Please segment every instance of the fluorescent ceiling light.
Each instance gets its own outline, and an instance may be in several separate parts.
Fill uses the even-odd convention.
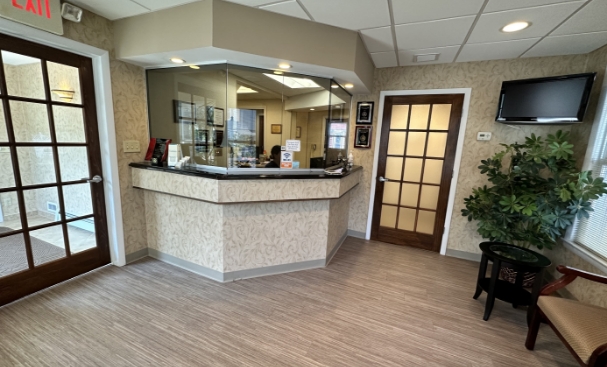
[[[174,57],[175,58],[171,58],[170,61],[172,61],[174,63],[181,64],[185,63],[185,60],[184,60],[180,58]]]
[[[240,86],[237,90],[237,94],[246,94],[259,93],[259,92],[255,90],[245,86]]]
[[[501,31],[507,33],[519,31],[529,27],[530,23],[523,21],[517,21],[519,22],[514,22],[507,25],[502,28]]]
[[[268,77],[285,85],[292,89],[311,88],[320,88],[320,86],[313,81],[309,79],[305,78],[300,78],[284,76],[278,76],[278,75],[263,73]]]

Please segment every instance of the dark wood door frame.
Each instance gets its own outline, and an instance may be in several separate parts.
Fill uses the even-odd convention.
[[[19,210],[22,216],[22,229],[6,233],[2,236],[6,236],[23,232],[28,264],[27,270],[0,278],[0,305],[6,304],[24,296],[110,263],[109,240],[105,207],[105,195],[103,183],[91,184],[91,197],[96,214],[88,215],[72,219],[66,218],[65,210],[61,211],[60,221],[28,228],[23,190],[48,187],[57,187],[60,208],[65,208],[61,187],[67,184],[87,184],[87,179],[65,182],[61,182],[58,146],[82,146],[87,148],[90,177],[97,175],[103,176],[99,133],[97,116],[92,59],[65,51],[5,35],[0,33],[0,49],[40,59],[44,85],[45,99],[40,100],[3,94],[0,98],[3,107],[9,141],[0,145],[9,147],[12,158],[17,156],[17,146],[47,146],[53,151],[55,172],[57,179],[57,183],[24,186],[21,181],[20,169],[18,160],[13,158],[13,174],[15,178],[15,187],[0,189],[0,192],[16,191],[19,203]],[[52,142],[46,143],[38,143],[16,142],[9,105],[10,100],[46,105]],[[66,257],[38,266],[34,266],[32,249],[28,233],[33,230],[49,227],[60,223],[63,227]],[[80,105],[52,100],[46,61],[55,62],[78,68],[82,101]],[[57,143],[52,106],[82,107],[85,126],[86,143]],[[67,222],[95,217],[95,221],[97,246],[79,253],[70,253]],[[7,91],[6,79],[4,75],[4,69],[0,66],[0,86],[3,91]]]
[[[380,173],[385,172],[388,145],[387,141],[390,131],[391,115],[392,111],[390,107],[394,104],[416,103],[445,103],[445,98],[454,97],[453,106],[458,112],[452,115],[449,130],[449,136],[455,136],[455,140],[448,141],[444,162],[442,176],[440,185],[447,188],[440,190],[439,203],[436,213],[435,227],[433,236],[416,233],[417,237],[427,240],[434,236],[431,251],[440,251],[445,231],[449,221],[447,217],[452,213],[453,203],[448,202],[456,186],[457,171],[459,167],[459,161],[456,162],[456,156],[461,155],[457,148],[465,130],[470,89],[458,89],[456,90],[444,90],[444,93],[429,94],[422,91],[418,93],[408,93],[400,95],[381,95],[383,107],[380,112],[382,116],[381,126],[377,140],[379,144],[378,150],[377,163],[374,168],[373,178],[374,182],[370,202],[370,212],[373,216],[369,218],[370,230],[370,238],[376,240],[385,240],[392,239],[391,243],[402,244],[414,238],[396,238],[402,237],[402,233],[392,233],[387,236],[378,236],[379,222],[381,211],[381,205],[376,205],[377,202],[382,200],[383,192],[383,185],[378,180]],[[381,230],[385,232],[385,226]]]

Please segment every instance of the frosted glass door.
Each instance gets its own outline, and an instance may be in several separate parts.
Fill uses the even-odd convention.
[[[435,250],[442,234],[447,196],[449,188],[461,111],[462,97],[458,95],[437,96],[388,97],[385,105],[379,162],[378,177],[373,220],[372,238],[398,244],[405,244]]]

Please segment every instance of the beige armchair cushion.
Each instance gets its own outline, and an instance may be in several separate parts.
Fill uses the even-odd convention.
[[[594,350],[600,346],[607,343],[607,308],[603,308],[596,306],[585,304],[577,301],[549,296],[541,296],[538,301],[538,305],[540,309],[577,354],[586,364]]]

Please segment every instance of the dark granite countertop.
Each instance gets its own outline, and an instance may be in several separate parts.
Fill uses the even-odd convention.
[[[352,170],[342,175],[328,175],[315,173],[303,174],[267,174],[267,173],[255,175],[256,174],[230,174],[209,172],[202,169],[192,169],[190,168],[176,169],[172,167],[161,167],[153,166],[148,162],[129,163],[129,166],[135,168],[156,170],[160,171],[186,175],[195,176],[212,179],[223,180],[261,180],[284,179],[340,179],[349,175],[359,170],[363,170],[361,166],[353,166]]]

